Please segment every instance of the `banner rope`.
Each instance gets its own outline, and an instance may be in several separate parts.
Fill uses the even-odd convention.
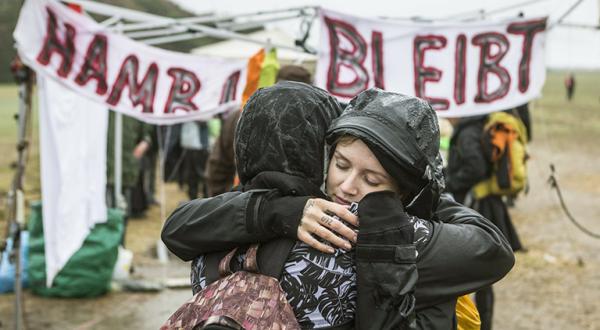
[[[585,227],[575,219],[569,210],[565,202],[555,175],[555,168],[554,164],[550,164],[550,168],[551,172],[548,182],[556,191],[560,202],[561,207],[568,218],[579,230],[591,237],[596,239],[600,239],[600,234],[595,233]]]

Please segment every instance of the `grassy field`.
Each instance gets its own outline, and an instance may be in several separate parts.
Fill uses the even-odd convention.
[[[543,97],[533,102],[534,106],[533,113],[534,121],[539,123],[537,132],[532,133],[551,141],[561,148],[568,147],[572,140],[586,139],[593,133],[600,132],[600,72],[580,72],[576,74],[576,88],[572,102],[567,101],[563,80],[565,76],[565,72],[549,72],[543,91]]]

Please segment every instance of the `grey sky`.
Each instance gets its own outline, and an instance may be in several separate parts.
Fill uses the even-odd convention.
[[[573,5],[578,0],[542,0],[538,1],[514,0],[497,1],[487,0],[462,0],[448,1],[438,0],[398,1],[370,0],[366,1],[344,0],[301,1],[293,0],[262,0],[258,1],[236,0],[170,0],[195,13],[212,12],[220,14],[227,14],[250,13],[263,10],[278,9],[315,5],[359,16],[372,17],[386,16],[391,17],[409,17],[418,16],[426,18],[442,18],[457,14],[468,12],[475,12],[481,9],[489,12],[497,9],[525,3],[531,4],[492,15],[493,18],[515,17],[521,10],[528,17],[549,15],[551,23],[555,21]],[[600,30],[593,30],[574,28],[556,27],[549,32],[547,42],[547,66],[554,68],[591,68],[600,69]],[[599,0],[584,0],[567,18],[563,22],[593,25],[599,24]],[[292,21],[275,24],[280,28],[293,35],[297,35],[300,23]],[[309,43],[315,46],[318,41],[317,36],[311,36]]]

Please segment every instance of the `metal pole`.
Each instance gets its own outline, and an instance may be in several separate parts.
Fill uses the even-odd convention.
[[[523,7],[534,4],[540,2],[547,1],[549,0],[529,0],[490,10],[478,9],[480,10],[472,10],[452,15],[438,19],[436,20],[444,20],[442,21],[451,20],[466,20],[479,19],[480,15],[488,16],[499,13],[508,11],[514,9]]]
[[[15,329],[20,330],[25,328],[24,323],[23,293],[21,280],[22,278],[22,265],[20,236],[22,231],[23,211],[18,209],[24,207],[24,198],[22,190],[17,190],[16,199],[17,214],[21,219],[16,218],[19,227],[18,231],[14,238],[12,250],[14,254],[15,266],[15,282],[14,286],[15,296]]]
[[[239,22],[217,23],[217,28],[227,29],[234,32],[254,28],[262,28],[264,24],[269,23],[303,17],[301,13],[297,13],[292,15],[278,17],[265,19],[261,19],[244,22]],[[172,36],[177,33],[189,32],[188,28],[181,25],[169,25],[171,26],[147,30],[124,32],[127,37],[134,39],[138,39],[168,35]],[[199,37],[202,36],[206,36],[206,34],[195,34]],[[143,42],[150,39],[140,40]],[[200,31],[195,33],[201,33]]]
[[[306,11],[313,10],[317,10],[318,7],[310,6],[300,7],[268,11],[261,11],[257,12],[240,14],[229,16],[220,16],[210,13],[206,15],[175,19],[164,17],[160,20],[153,20],[149,18],[144,20],[131,23],[124,24],[121,31],[126,33],[129,31],[171,27],[174,25],[197,24],[217,24],[220,22],[227,22],[242,18],[246,18],[255,16],[276,15],[285,14],[293,12],[298,12],[297,15],[301,15]],[[123,8],[116,7],[112,7],[113,16]],[[108,27],[111,24],[103,24],[103,25]],[[73,2],[72,0],[68,0],[65,2]],[[102,13],[107,14],[106,10]],[[94,8],[90,8],[92,12]]]
[[[558,24],[562,23],[563,20],[576,8],[581,4],[583,0],[578,0],[570,7],[569,8],[559,19],[552,23],[548,26],[547,30],[549,30],[553,28]]]
[[[119,112],[114,112],[115,119],[114,132],[114,174],[114,195],[116,207],[117,208],[123,209],[124,202],[124,198],[122,194],[122,114]]]
[[[87,11],[103,15],[112,16],[118,15],[122,19],[137,21],[156,23],[158,25],[178,25],[183,26],[193,32],[201,32],[207,35],[215,38],[240,40],[250,42],[264,46],[268,46],[306,53],[306,51],[298,48],[285,45],[274,44],[259,40],[254,39],[242,34],[223,29],[214,28],[204,25],[191,23],[171,18],[141,12],[129,9],[120,8],[115,6],[108,5],[93,1],[83,0],[66,0],[67,3],[71,3],[78,4],[84,7]],[[120,34],[124,26],[115,28],[116,32],[121,28]],[[306,7],[309,9],[314,7]]]
[[[167,130],[166,142],[162,135],[163,130],[161,126],[158,126],[157,133],[158,147],[159,169],[160,193],[160,217],[163,222],[166,218],[166,195],[164,175],[164,166],[166,159],[165,149],[165,145],[169,146],[168,145],[168,138],[170,134],[170,129]],[[157,241],[156,246],[157,258],[161,263],[166,264],[169,262],[168,251],[163,241],[159,237]]]
[[[15,309],[15,329],[19,330],[24,329],[24,314],[22,284],[21,282],[22,274],[21,243],[21,233],[25,225],[24,214],[23,178],[25,169],[25,162],[28,143],[26,139],[27,122],[28,122],[31,110],[31,72],[27,67],[23,66],[16,70],[16,74],[19,86],[18,136],[17,150],[18,154],[17,167],[9,195],[9,215],[8,220],[10,223],[9,230],[9,234],[12,239],[12,247],[9,259],[13,261],[15,265],[15,278],[14,285],[15,299],[14,303]]]
[[[122,209],[125,201],[122,192],[122,113],[114,111],[115,118],[114,133],[114,170],[113,174],[114,178],[114,197],[115,203],[116,208]],[[121,26],[121,23],[118,23],[117,26]]]

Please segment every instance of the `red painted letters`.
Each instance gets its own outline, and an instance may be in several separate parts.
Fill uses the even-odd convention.
[[[134,106],[142,104],[142,112],[147,113],[154,113],[153,106],[158,76],[158,67],[154,62],[149,66],[142,81],[138,83],[139,59],[134,55],[129,55],[123,62],[114,83],[111,91],[106,101],[112,105],[116,105],[120,100],[124,88],[128,86],[129,92],[129,98]]]
[[[542,20],[537,20],[515,23],[510,24],[507,29],[508,33],[523,35],[522,54],[519,66],[519,80],[518,84],[519,90],[523,93],[527,91],[529,86],[529,68],[533,39],[537,33],[544,31],[546,28],[546,19],[540,19]]]
[[[197,105],[192,102],[192,98],[198,93],[201,87],[201,83],[194,73],[182,68],[170,68],[167,72],[173,79],[168,98],[164,108],[164,113],[172,113],[179,109],[187,111],[198,110]]]
[[[437,50],[442,49],[446,47],[446,37],[439,35],[428,35],[424,36],[419,36],[415,37],[413,45],[414,73],[414,79],[415,95],[428,101],[435,110],[445,110],[449,108],[449,101],[444,98],[426,96],[425,92],[426,82],[436,82],[440,80],[443,74],[441,70],[431,66],[428,67],[424,66],[425,52],[430,49]]]
[[[106,92],[107,88],[106,76],[107,70],[107,38],[103,35],[94,35],[93,39],[89,44],[83,64],[79,73],[75,78],[75,82],[83,87],[91,79],[97,80],[96,93],[102,95]]]
[[[50,62],[51,56],[55,53],[61,56],[61,63],[56,73],[61,77],[67,77],[71,70],[75,48],[74,41],[76,34],[76,30],[72,25],[67,23],[64,25],[66,32],[64,36],[64,42],[61,42],[57,35],[57,21],[55,13],[51,9],[46,8],[48,16],[46,36],[44,42],[43,47],[37,57],[38,62],[43,65],[48,65]]]
[[[480,46],[480,63],[477,78],[477,93],[474,99],[475,103],[489,103],[505,96],[508,92],[510,87],[511,79],[510,75],[507,69],[501,66],[500,62],[508,51],[510,45],[507,38],[501,34],[493,32],[483,33],[474,36],[472,40],[473,45]],[[495,75],[499,78],[500,83],[496,90],[492,92],[488,91],[488,76],[490,73]],[[495,54],[492,54],[492,45],[498,46]]]
[[[364,64],[367,53],[367,44],[358,31],[352,25],[345,22],[325,17],[325,23],[328,29],[330,45],[330,60],[326,86],[328,91],[334,95],[344,97],[352,97],[364,90],[368,88],[369,76]],[[349,83],[344,83],[340,81],[340,68],[342,65],[354,73],[355,79]],[[352,50],[342,49],[340,36],[344,36],[347,41],[353,46]]]

